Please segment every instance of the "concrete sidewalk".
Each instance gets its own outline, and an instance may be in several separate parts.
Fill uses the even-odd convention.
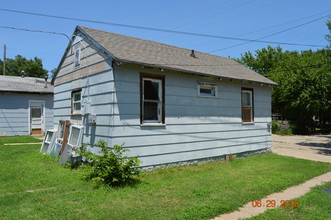
[[[310,191],[311,188],[324,183],[331,181],[331,171],[320,176],[318,176],[299,185],[291,187],[281,192],[272,194],[262,199],[261,198],[262,207],[253,207],[251,201],[237,211],[219,216],[213,219],[216,220],[233,220],[249,218],[264,212],[270,208],[265,207],[267,203],[267,200],[275,200],[278,207],[281,203],[281,200],[292,200],[305,194]]]
[[[331,135],[300,136],[283,136],[273,135],[272,149],[273,153],[288,156],[316,161],[331,163]],[[273,207],[266,207],[267,203],[267,200],[275,201],[277,206],[281,205],[281,200],[293,200],[298,197],[302,196],[310,191],[314,187],[327,182],[331,182],[331,171],[307,181],[302,184],[291,187],[281,192],[269,195],[261,200],[262,207],[253,207],[252,202],[249,202],[237,211],[230,213],[221,215],[213,219],[216,220],[233,220],[249,218],[255,216],[264,212]]]

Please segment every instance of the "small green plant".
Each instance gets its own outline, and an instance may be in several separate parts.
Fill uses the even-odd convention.
[[[292,129],[291,126],[288,128],[281,128],[281,127],[277,121],[273,120],[272,123],[272,132],[273,134],[282,135],[293,135]]]
[[[272,133],[275,134],[278,132],[279,132],[280,128],[279,127],[278,122],[273,120],[272,123]]]
[[[107,143],[103,140],[99,140],[96,145],[101,148],[101,155],[97,155],[90,152],[86,150],[86,145],[82,150],[81,155],[86,158],[87,164],[90,169],[89,170],[88,178],[99,183],[107,185],[114,187],[117,187],[131,184],[135,182],[135,178],[138,177],[140,172],[137,167],[140,163],[140,160],[136,157],[132,157],[124,156],[123,153],[129,151],[128,149],[123,149],[123,145],[114,145],[113,148],[109,148]]]

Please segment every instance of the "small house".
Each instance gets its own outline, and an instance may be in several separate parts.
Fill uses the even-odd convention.
[[[59,120],[69,120],[71,124],[82,127],[82,143],[89,144],[91,151],[97,153],[99,149],[93,146],[100,139],[104,140],[111,146],[115,144],[121,145],[130,150],[129,155],[140,157],[142,167],[155,166],[172,163],[179,163],[225,157],[225,155],[265,152],[271,150],[271,86],[277,85],[272,81],[228,58],[164,44],[85,27],[77,26],[52,81],[54,85],[54,128],[57,128]],[[79,137],[78,130],[75,135]]]
[[[0,75],[0,136],[10,136],[33,135],[41,135],[48,129],[53,128],[53,86],[43,78],[25,77]]]

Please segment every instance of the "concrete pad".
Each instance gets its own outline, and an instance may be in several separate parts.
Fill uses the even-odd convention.
[[[288,156],[305,159],[316,161],[327,162],[331,163],[331,135],[315,135],[303,136],[299,135],[291,136],[286,136],[272,135],[272,152],[281,155]]]

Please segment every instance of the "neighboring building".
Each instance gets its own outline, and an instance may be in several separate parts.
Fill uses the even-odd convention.
[[[34,135],[43,134],[48,129],[53,128],[53,86],[48,82],[46,87],[45,79],[40,78],[26,77],[8,76],[0,75],[0,136],[10,136],[27,135],[36,134]]]
[[[83,126],[83,143],[89,143],[93,152],[99,151],[92,146],[100,139],[107,141],[109,145],[122,144],[130,150],[130,155],[139,155],[143,167],[172,163],[191,161],[224,156],[228,154],[261,152],[271,150],[271,86],[276,84],[270,80],[230,59],[218,56],[108,32],[77,26],[71,42],[67,48],[59,65],[57,72],[52,80],[54,84],[54,120],[56,129],[59,120],[70,120],[72,124]]]

